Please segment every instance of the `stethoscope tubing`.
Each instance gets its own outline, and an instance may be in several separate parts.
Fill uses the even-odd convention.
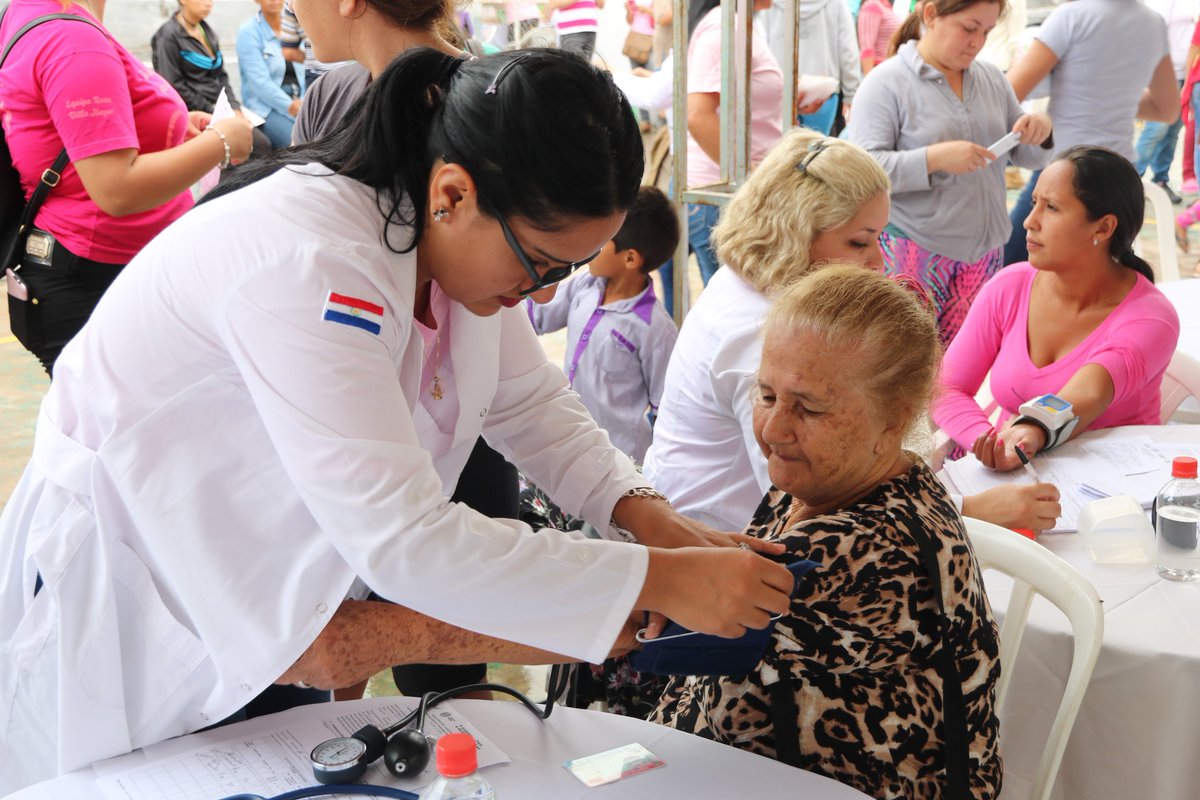
[[[242,793],[222,798],[222,800],[293,800],[334,795],[351,795],[390,798],[394,800],[418,800],[418,794],[397,788],[368,784],[332,784],[298,788],[269,798],[264,796],[250,793]]]

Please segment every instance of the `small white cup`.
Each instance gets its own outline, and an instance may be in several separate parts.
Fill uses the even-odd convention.
[[[1152,562],[1154,551],[1154,530],[1146,513],[1136,499],[1130,496],[1115,496],[1092,501],[1083,507],[1078,520],[1078,528],[1093,560],[1098,563],[1118,563],[1139,564]]]

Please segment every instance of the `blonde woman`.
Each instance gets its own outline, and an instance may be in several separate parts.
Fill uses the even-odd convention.
[[[751,418],[759,365],[762,326],[773,290],[794,281],[828,260],[848,261],[877,271],[882,265],[879,237],[889,215],[889,181],[881,166],[860,147],[801,128],[790,132],[768,155],[727,207],[714,233],[722,265],[684,322],[669,364],[662,399],[643,473],[683,513],[724,531],[742,530],[771,484],[766,463],[755,441]],[[963,499],[963,513],[999,524],[1041,530],[1052,527],[1060,511],[1057,489],[1049,484],[1003,487]]]
[[[751,432],[750,417],[758,366],[762,320],[769,305],[768,291],[805,275],[818,263],[836,258],[878,269],[882,263],[878,239],[889,217],[889,181],[883,169],[860,147],[805,129],[792,130],[767,155],[729,205],[712,233],[721,265],[684,322],[667,371],[666,384],[644,470],[649,480],[683,512],[722,530],[740,530],[750,518],[770,481]]]

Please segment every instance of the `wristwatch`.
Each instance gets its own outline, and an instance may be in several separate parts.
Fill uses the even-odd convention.
[[[1011,424],[1031,424],[1041,429],[1045,435],[1046,440],[1041,452],[1049,450],[1070,437],[1078,424],[1079,418],[1073,411],[1073,407],[1070,402],[1054,394],[1046,394],[1021,404],[1019,408],[1019,415]]]

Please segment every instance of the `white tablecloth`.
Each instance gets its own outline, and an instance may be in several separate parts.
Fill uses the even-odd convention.
[[[1098,662],[1066,750],[1054,797],[1075,800],[1192,800],[1200,796],[1200,584],[1181,584],[1159,578],[1152,565],[1098,565],[1092,561],[1077,533],[1043,535],[1038,541],[1076,567],[1095,585],[1104,603],[1105,638]],[[1026,798],[1044,743],[1062,694],[1073,650],[1068,620],[1046,601],[1038,597],[1032,610],[1005,707],[1000,711],[1002,752],[1005,760],[1005,799]],[[1088,438],[1117,438],[1147,434],[1162,442],[1194,442],[1200,456],[1200,426],[1131,427],[1084,434]],[[994,612],[1001,618],[1009,600],[1012,581],[996,572],[987,572],[985,580]]]
[[[681,798],[780,800],[869,800],[865,794],[826,778],[784,765],[779,762],[644,721],[599,712],[557,707],[544,723],[518,703],[501,701],[455,700],[451,705],[512,758],[511,763],[489,766],[481,773],[492,783],[500,800],[657,800]],[[588,788],[562,767],[564,761],[637,742],[665,761],[667,766],[600,787]],[[33,786],[11,796],[8,800],[101,800],[91,768]],[[179,781],[194,781],[191,772],[180,770],[172,778]],[[122,757],[127,763],[140,757],[136,755]],[[231,736],[239,726],[229,726]]]

